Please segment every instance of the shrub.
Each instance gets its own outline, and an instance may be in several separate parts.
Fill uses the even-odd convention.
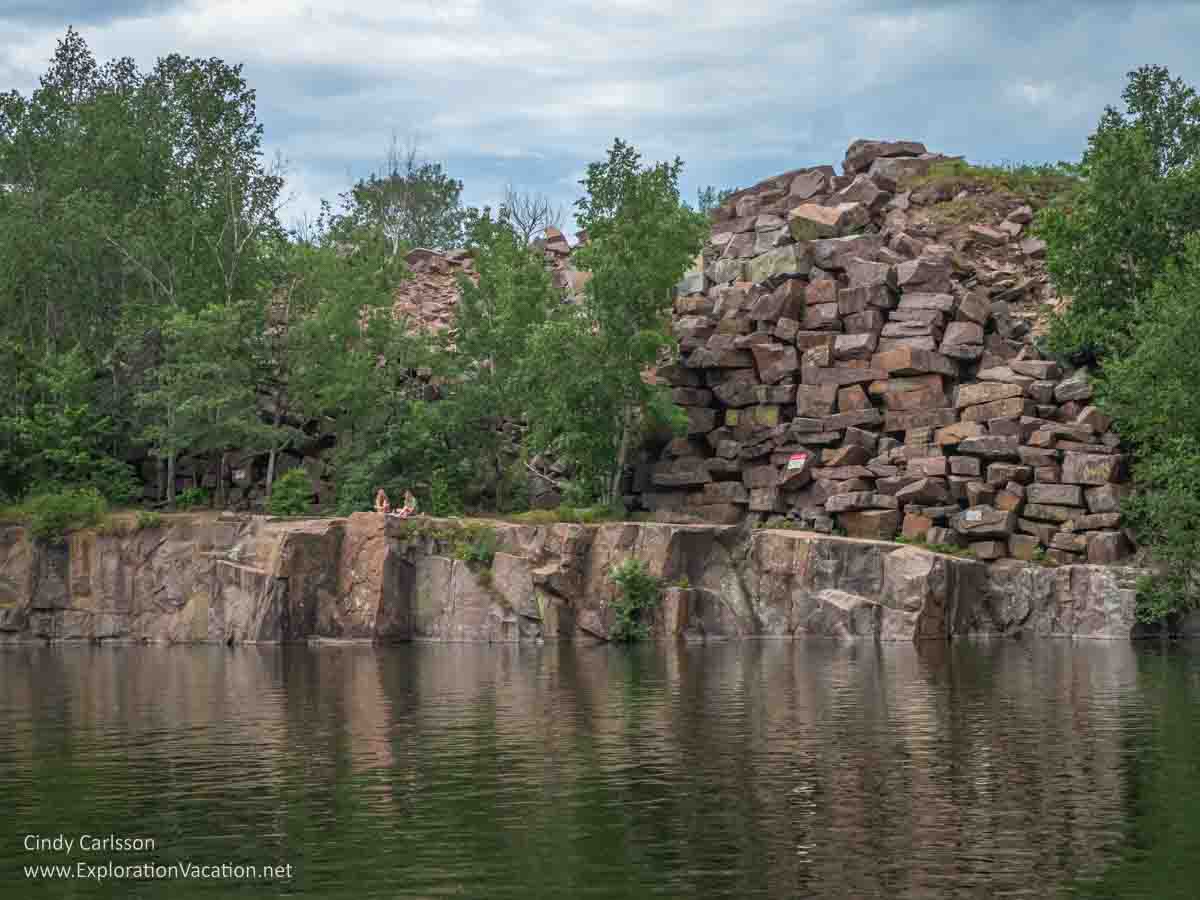
[[[175,500],[176,508],[183,510],[210,505],[210,500],[208,491],[199,487],[191,487],[177,494]]]
[[[619,593],[613,604],[616,619],[609,634],[612,640],[629,642],[643,639],[649,635],[649,624],[644,615],[658,606],[662,584],[659,579],[649,574],[643,561],[631,557],[614,566],[609,573],[609,578],[617,585]]]
[[[25,501],[21,508],[30,531],[35,538],[51,541],[61,540],[69,531],[101,525],[108,508],[102,495],[94,487],[59,490],[34,496]]]
[[[279,516],[295,516],[304,515],[309,509],[312,497],[312,488],[308,473],[302,468],[294,468],[285,473],[274,482],[267,506],[269,514]]]
[[[146,510],[142,510],[137,513],[136,522],[137,530],[142,530],[161,527],[163,523],[163,516],[158,512]]]
[[[454,543],[454,557],[467,563],[469,567],[476,570],[490,568],[493,562],[498,543],[498,535],[493,527],[477,523],[470,523],[460,527]]]

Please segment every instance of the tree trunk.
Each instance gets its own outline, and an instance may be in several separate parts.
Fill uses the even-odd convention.
[[[175,507],[175,475],[176,455],[174,451],[168,453],[167,462],[167,482],[166,486],[167,492],[167,506],[169,510],[174,511]]]
[[[227,451],[222,450],[220,454],[218,469],[217,491],[218,493],[218,508],[222,509],[226,508],[227,503],[226,484],[225,475],[227,468]]]
[[[273,442],[269,453],[266,483],[266,499],[270,501],[275,471],[277,454],[279,449]],[[273,419],[273,427],[277,433],[281,422],[282,412],[281,410],[282,406],[281,396],[277,393],[275,397]]]
[[[627,406],[622,414],[620,424],[621,434],[615,471],[613,473],[608,492],[607,503],[610,507],[614,505],[619,495],[620,485],[629,451],[630,433],[630,417],[629,410]]]

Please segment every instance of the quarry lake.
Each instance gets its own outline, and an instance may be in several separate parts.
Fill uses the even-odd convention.
[[[619,647],[571,645],[239,646],[12,646],[0,649],[0,895],[7,897],[771,897],[1195,897],[1200,879],[1200,647],[1189,644],[1045,641],[898,645],[810,641]],[[175,872],[173,881],[118,877],[123,872]],[[69,865],[71,879],[33,871],[29,867]],[[262,869],[290,865],[291,877]]]

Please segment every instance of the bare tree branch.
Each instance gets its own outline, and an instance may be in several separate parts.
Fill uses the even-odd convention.
[[[506,187],[501,213],[526,244],[548,227],[561,228],[564,213],[561,206],[557,206],[544,194],[519,191],[510,185]]]

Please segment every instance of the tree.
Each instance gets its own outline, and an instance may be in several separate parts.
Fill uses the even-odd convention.
[[[422,247],[446,249],[462,245],[465,212],[460,201],[462,182],[447,175],[440,163],[420,159],[415,143],[402,150],[394,137],[381,171],[371,173],[341,196],[342,210],[332,223],[337,240],[356,243],[364,232],[383,235],[393,257],[401,255],[402,248]]]
[[[148,419],[142,435],[166,466],[167,503],[174,507],[175,463],[179,453],[218,454],[217,483],[219,488],[224,485],[225,451],[232,448],[266,449],[275,437],[260,419],[257,402],[254,342],[263,331],[254,305],[247,303],[230,305],[212,304],[194,312],[179,309],[163,324],[163,361],[153,369],[150,384],[137,396],[137,403]]]
[[[126,58],[99,64],[78,32],[68,29],[38,86],[27,98],[14,91],[0,97],[0,247],[0,335],[21,344],[34,371],[53,372],[64,354],[78,354],[70,364],[86,369],[95,412],[109,423],[111,456],[127,456],[142,432],[138,407],[133,398],[147,383],[146,373],[174,364],[163,357],[168,323],[219,305],[232,308],[255,297],[269,260],[265,248],[281,237],[276,217],[282,190],[282,173],[263,164],[254,95],[237,66],[173,54],[159,59],[148,73]]]
[[[1147,66],[1131,72],[1125,93],[1126,113],[1107,107],[1075,173],[1081,177],[1077,190],[1063,202],[1044,211],[1038,229],[1047,242],[1047,266],[1060,290],[1072,299],[1065,312],[1053,323],[1049,344],[1055,353],[1091,361],[1125,344],[1133,322],[1133,307],[1147,294],[1170,260],[1180,255],[1186,236],[1200,227],[1200,102],[1193,91],[1161,67]]]
[[[736,192],[737,188],[728,188],[718,189],[711,185],[697,189],[697,211],[706,214],[710,213]]]
[[[1200,548],[1200,408],[1193,388],[1200,380],[1200,364],[1194,351],[1200,333],[1200,102],[1194,90],[1158,66],[1146,66],[1131,72],[1123,95],[1127,112],[1106,108],[1077,172],[1082,178],[1073,197],[1044,214],[1039,227],[1047,242],[1047,263],[1059,289],[1072,297],[1066,312],[1052,324],[1050,347],[1061,354],[1098,364],[1097,400],[1133,453],[1136,494],[1123,503],[1123,515],[1156,562],[1157,575],[1145,582],[1139,595],[1139,616],[1148,621],[1197,605],[1197,563]]]
[[[536,332],[530,342],[530,364],[527,375],[532,437],[536,446],[559,446],[591,477],[605,500],[615,501],[637,415],[655,400],[656,389],[642,377],[674,343],[669,328],[673,288],[700,251],[708,227],[706,218],[681,202],[677,188],[682,161],[643,166],[638,151],[618,138],[604,161],[590,164],[582,184],[586,193],[576,204],[576,220],[589,236],[588,242],[574,252],[575,264],[591,273],[580,307],[566,307]]]
[[[278,266],[265,313],[265,372],[261,380],[269,391],[274,438],[268,455],[267,492],[270,497],[278,454],[300,435],[293,423],[336,417],[339,432],[351,434],[359,421],[371,415],[384,384],[378,376],[380,358],[386,356],[400,326],[391,317],[392,290],[404,273],[403,262],[393,256],[385,240],[361,234],[358,245],[349,249],[339,245],[328,232],[326,213],[313,223],[307,240],[282,243],[277,249]]]
[[[473,450],[493,468],[498,493],[504,482],[503,442],[498,427],[503,421],[523,419],[528,405],[526,370],[528,366],[531,340],[561,305],[561,296],[553,284],[540,254],[532,250],[524,233],[513,227],[502,215],[499,221],[484,216],[475,222],[471,239],[478,282],[460,276],[460,300],[456,316],[457,332],[453,357],[456,372],[444,403],[455,405],[460,434],[473,434],[476,439],[464,441],[463,452]],[[495,505],[504,509],[505,498],[499,493]]]
[[[534,237],[540,234],[550,227],[562,229],[563,211],[561,207],[557,206],[545,194],[518,191],[510,185],[506,187],[504,200],[500,210],[500,218],[507,222],[525,244],[530,243]]]
[[[1142,586],[1138,614],[1148,622],[1200,604],[1200,405],[1195,396],[1195,385],[1200,383],[1200,356],[1194,350],[1200,343],[1200,233],[1189,237],[1182,259],[1169,265],[1149,296],[1139,303],[1127,348],[1105,359],[1099,381],[1099,400],[1105,411],[1112,415],[1122,436],[1134,449],[1136,494],[1123,503],[1123,513],[1153,554],[1159,566],[1159,575]]]

